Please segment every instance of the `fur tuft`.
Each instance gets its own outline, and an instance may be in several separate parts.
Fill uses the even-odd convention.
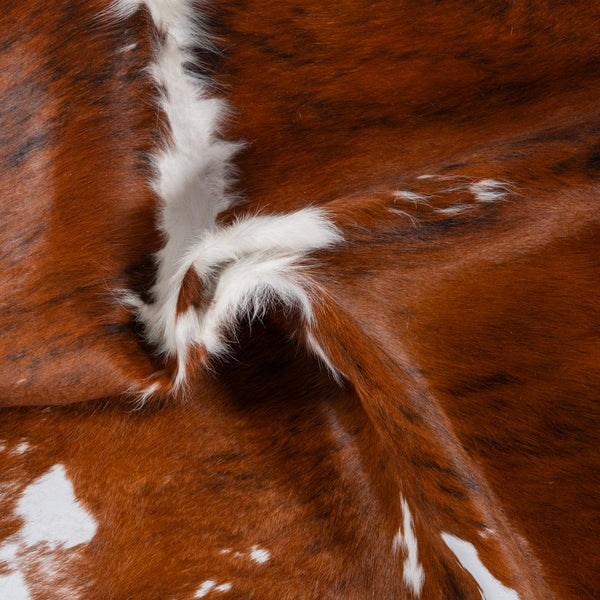
[[[290,214],[278,216],[256,216],[242,219],[228,226],[204,232],[190,248],[183,261],[169,279],[167,286],[154,288],[154,302],[147,304],[129,296],[125,300],[134,308],[145,327],[147,338],[164,355],[177,358],[176,387],[182,386],[186,377],[186,365],[189,351],[193,346],[204,348],[208,355],[218,356],[227,353],[226,331],[242,318],[253,319],[259,318],[276,302],[298,310],[307,325],[312,321],[312,301],[317,289],[310,277],[306,255],[341,241],[342,237],[321,209],[308,208]],[[199,304],[189,303],[181,307],[181,297],[185,279],[191,271],[195,274],[205,300]],[[320,348],[314,352],[323,360],[323,353]]]
[[[164,357],[176,359],[175,387],[180,388],[185,384],[187,363],[193,348],[200,349],[202,355],[223,355],[227,350],[226,333],[240,318],[259,319],[274,302],[298,309],[306,323],[311,322],[313,289],[304,255],[340,241],[341,236],[322,210],[309,208],[287,215],[247,217],[225,227],[216,227],[217,216],[232,206],[234,198],[229,189],[232,170],[231,159],[241,145],[221,140],[217,131],[226,111],[222,100],[209,97],[209,82],[189,73],[186,66],[194,60],[191,49],[197,46],[214,49],[189,0],[118,0],[112,4],[112,14],[124,19],[143,6],[147,8],[159,33],[155,61],[148,70],[160,93],[160,106],[168,121],[171,136],[155,156],[156,174],[153,187],[160,201],[159,226],[165,241],[163,248],[157,253],[157,275],[150,304],[127,292],[121,296],[124,303],[134,310],[145,329],[147,339]],[[315,345],[314,352],[327,364],[323,350]]]

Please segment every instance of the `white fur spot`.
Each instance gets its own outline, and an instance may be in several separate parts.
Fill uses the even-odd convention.
[[[269,561],[271,556],[269,551],[254,544],[249,551],[244,552],[234,551],[230,548],[224,549],[219,552],[223,555],[228,555],[234,558],[242,558],[247,560],[249,559],[259,564],[263,564]]]
[[[24,519],[24,524],[20,532],[20,537],[23,545],[30,546],[44,542],[54,549],[58,547],[71,548],[79,544],[88,542],[94,537],[96,530],[96,523],[88,513],[80,507],[75,498],[72,485],[66,477],[63,465],[56,465],[48,472],[26,488],[17,505],[17,514]]]
[[[405,557],[403,565],[403,579],[406,584],[412,591],[415,596],[419,596],[423,587],[425,576],[422,566],[419,562],[418,557],[418,546],[417,541],[412,524],[412,518],[408,504],[402,497],[401,502],[403,517],[403,523],[393,539],[392,548],[396,555],[401,549]]]
[[[207,596],[210,592],[223,593],[230,591],[232,588],[232,584],[228,582],[217,585],[217,583],[213,580],[205,580],[201,585],[194,595],[195,598],[201,598]]]
[[[513,590],[505,586],[491,574],[481,561],[475,548],[472,544],[447,533],[441,533],[442,539],[454,554],[464,569],[472,575],[478,585],[483,600],[519,600],[518,594]]]
[[[14,448],[13,453],[18,454],[23,454],[29,450],[30,449],[30,445],[28,442],[24,441],[19,444]]]
[[[257,546],[252,546],[250,554],[250,558],[255,562],[259,564],[264,564],[270,560],[270,552]]]
[[[207,580],[202,583],[200,587],[196,592],[194,598],[201,598],[205,596],[216,586],[216,582],[212,580]]]

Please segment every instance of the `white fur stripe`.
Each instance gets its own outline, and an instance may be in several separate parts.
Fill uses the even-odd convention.
[[[402,549],[405,559],[403,565],[403,579],[405,583],[416,597],[420,596],[425,580],[425,574],[422,566],[419,561],[418,554],[418,544],[413,527],[412,518],[408,504],[405,499],[401,496],[401,504],[403,516],[403,523],[393,539],[392,548],[395,555]]]
[[[176,384],[184,383],[190,346],[201,346],[210,354],[224,353],[227,347],[223,331],[242,316],[255,317],[262,314],[274,299],[299,309],[307,323],[312,318],[311,285],[302,258],[308,253],[339,241],[341,237],[322,210],[310,208],[280,216],[256,216],[240,220],[227,227],[216,228],[216,216],[232,205],[232,198],[228,192],[231,158],[240,145],[223,141],[218,136],[218,127],[225,110],[222,101],[208,97],[208,83],[186,72],[185,65],[193,61],[191,47],[211,48],[211,42],[201,27],[191,0],[115,0],[111,13],[118,18],[125,18],[143,6],[147,7],[160,34],[155,63],[149,66],[149,72],[161,94],[160,103],[170,127],[170,139],[155,155],[156,176],[153,186],[161,202],[159,224],[166,242],[158,254],[158,270],[151,303],[147,304],[132,295],[125,294],[125,301],[135,309],[144,326],[148,340],[167,356],[176,356],[178,363]],[[185,275],[192,269],[197,273],[204,294],[210,296],[205,307],[189,307],[182,315],[177,316],[177,305]],[[323,361],[324,353],[319,347],[316,352]]]
[[[155,62],[147,67],[160,95],[160,106],[168,121],[170,137],[154,156],[155,172],[153,187],[160,200],[158,223],[166,242],[158,254],[158,276],[153,293],[158,302],[166,295],[173,273],[182,262],[189,248],[201,233],[214,227],[217,214],[232,205],[232,197],[228,192],[231,169],[231,158],[240,145],[224,141],[218,137],[219,124],[226,114],[226,108],[221,100],[209,97],[210,84],[196,74],[191,75],[185,66],[193,63],[192,47],[213,49],[210,38],[201,26],[200,16],[190,0],[115,0],[111,12],[116,18],[125,18],[144,6],[149,10],[155,25],[162,35],[155,53]]]
[[[519,600],[518,594],[513,590],[503,585],[500,581],[495,578],[483,564],[474,546],[470,543],[447,533],[441,533],[442,538],[446,544],[455,555],[464,569],[471,574],[477,583],[483,600]]]

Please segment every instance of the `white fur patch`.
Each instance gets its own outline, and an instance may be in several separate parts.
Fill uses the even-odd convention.
[[[68,549],[82,543],[88,542],[94,537],[96,530],[96,524],[89,514],[80,507],[74,496],[73,488],[62,465],[56,465],[48,472],[26,488],[17,505],[16,513],[25,521],[20,533],[20,538],[22,543],[27,546],[33,546],[39,543],[47,543],[52,550],[60,546]]]
[[[201,598],[205,596],[216,586],[216,582],[212,580],[205,580],[196,592],[194,598]]]
[[[27,452],[30,448],[29,442],[25,441],[19,444],[13,451],[14,453],[19,454],[23,454]]]
[[[250,554],[250,558],[255,562],[259,564],[264,564],[270,560],[270,552],[257,546],[252,546]]]
[[[202,598],[208,595],[210,592],[223,593],[230,591],[232,588],[232,584],[228,582],[219,585],[213,580],[207,580],[202,583],[200,587],[196,592],[194,596],[196,598]]]
[[[27,600],[31,594],[29,576],[35,582],[42,578],[45,583],[49,598],[68,597],[74,600],[79,597],[77,590],[69,585],[67,571],[69,556],[64,554],[65,549],[76,553],[75,547],[91,540],[96,532],[96,522],[78,503],[74,496],[74,491],[62,465],[55,465],[52,469],[28,486],[18,500],[15,513],[24,521],[19,531],[5,540],[0,547],[0,561],[6,564],[10,570],[8,574],[0,577],[0,597],[12,600]],[[69,589],[68,594],[61,591]]]
[[[401,549],[405,557],[403,565],[403,579],[405,583],[411,590],[415,596],[419,596],[422,590],[425,578],[424,570],[418,559],[418,543],[413,528],[411,515],[408,504],[402,497],[401,502],[403,517],[403,523],[393,539],[392,548],[396,555]]]
[[[3,562],[11,564],[16,560],[18,552],[20,547],[18,543],[14,541],[10,541],[8,542],[4,542],[0,547],[0,562]]]
[[[442,539],[454,554],[464,569],[472,575],[478,585],[483,600],[519,600],[518,594],[513,590],[505,586],[491,574],[481,561],[475,548],[472,544],[447,533],[441,533]]]
[[[8,573],[10,574],[0,576],[0,598],[8,600],[32,600],[27,586],[21,572]]]

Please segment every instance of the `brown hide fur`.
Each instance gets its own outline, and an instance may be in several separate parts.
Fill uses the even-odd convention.
[[[453,432],[516,531],[528,541],[553,592],[538,587],[539,597],[592,598],[599,594],[598,566],[600,459],[598,288],[600,245],[597,181],[598,114],[597,39],[598,8],[585,3],[560,3],[551,9],[543,3],[367,3],[327,6],[311,2],[296,10],[244,2],[224,13],[240,36],[228,32],[230,59],[225,61],[230,97],[240,116],[233,122],[233,136],[242,134],[259,147],[241,156],[241,180],[255,202],[272,208],[303,205],[306,201],[328,203],[349,244],[320,258],[319,280],[361,334],[348,341],[338,323],[328,339],[329,319],[319,321],[324,344],[356,387],[368,413],[378,370],[366,379],[342,353],[364,337],[363,356],[383,353],[412,390],[447,418]],[[390,451],[407,452],[402,434],[408,421],[391,402],[404,394],[390,392],[374,422],[388,431]],[[478,207],[469,191],[451,189],[486,177],[508,183],[512,191],[500,202]],[[265,65],[256,75],[263,85],[228,66],[237,61]],[[393,198],[398,189],[426,196],[419,206]],[[436,211],[467,202],[472,206],[455,216],[445,216]],[[437,461],[415,485],[433,484]],[[243,4],[243,13],[260,14],[250,23],[235,16]],[[524,598],[538,597],[534,591],[521,588]],[[437,435],[437,427],[427,423],[429,437]],[[404,211],[391,218],[388,208]],[[433,173],[441,179],[416,179]]]
[[[63,10],[37,3],[23,35],[9,37],[0,59],[15,83],[4,88],[0,127],[3,133],[2,220],[1,400],[5,404],[55,404],[86,399],[96,401],[72,407],[2,409],[3,539],[19,529],[12,508],[22,488],[55,464],[64,464],[80,500],[99,523],[99,533],[84,549],[64,557],[67,576],[84,600],[188,600],[206,579],[233,584],[225,598],[297,599],[412,598],[403,578],[404,553],[392,554],[392,539],[402,521],[400,493],[410,505],[424,576],[423,599],[481,598],[475,583],[440,538],[444,530],[474,544],[488,571],[523,599],[589,599],[599,596],[599,321],[598,94],[598,7],[585,2],[336,2],[270,3],[240,0],[212,6],[210,20],[224,54],[204,57],[234,109],[227,137],[249,141],[239,158],[239,187],[247,202],[221,218],[262,210],[282,213],[313,204],[325,205],[347,242],[315,256],[314,279],[326,294],[317,302],[314,334],[346,378],[340,387],[303,352],[304,333],[295,318],[273,311],[264,324],[242,324],[232,359],[197,371],[187,403],[165,399],[133,413],[119,395],[142,384],[159,366],[111,290],[149,288],[149,256],[160,244],[153,226],[155,200],[148,188],[148,153],[157,145],[161,124],[153,105],[156,93],[139,71],[151,54],[149,25],[143,13],[112,27],[92,20],[99,3],[82,2]],[[470,185],[493,179],[504,186],[493,202],[479,202]],[[0,22],[3,33],[21,19],[22,4],[9,2]],[[34,600],[61,598],[55,581],[37,583]],[[202,302],[199,281],[190,274],[181,302]],[[270,549],[272,560],[261,566],[246,559],[253,544]],[[114,49],[133,40],[139,43],[135,54],[115,58]],[[12,450],[26,440],[31,448],[23,456]],[[29,557],[34,568],[44,549]]]
[[[372,452],[380,446],[354,394],[338,388],[274,329],[253,327],[253,341],[244,343],[236,361],[200,381],[194,404],[171,402],[132,413],[130,405],[113,401],[46,409],[14,409],[1,412],[0,440],[12,440],[3,457],[0,469],[11,484],[3,496],[4,518],[0,525],[3,535],[12,534],[20,525],[10,513],[23,487],[57,463],[64,464],[80,501],[99,523],[98,534],[80,553],[65,551],[58,560],[66,565],[71,586],[79,590],[85,600],[157,600],[165,598],[190,599],[203,581],[231,582],[233,591],[224,597],[287,600],[298,598],[399,598],[404,593],[390,546],[396,524],[387,503],[390,472],[383,452]],[[37,587],[35,599],[63,600],[52,576]],[[260,566],[247,557],[254,544],[269,551],[272,559]],[[28,441],[30,451],[18,456],[14,446]],[[33,565],[43,551],[43,547],[27,559]]]
[[[98,15],[109,3],[86,1],[58,7],[49,2],[7,2],[0,17],[0,30],[3,41],[0,69],[4,76],[0,128],[3,138],[2,148],[0,258],[2,309],[0,328],[0,397],[3,404],[54,404],[119,394],[156,370],[149,355],[142,349],[130,315],[120,307],[115,291],[122,289],[142,289],[150,284],[143,267],[160,242],[153,228],[155,201],[148,184],[151,174],[149,159],[159,134],[154,104],[156,95],[144,70],[152,55],[149,21],[142,12],[128,23],[114,24]],[[138,41],[134,52],[115,52],[121,47]]]

